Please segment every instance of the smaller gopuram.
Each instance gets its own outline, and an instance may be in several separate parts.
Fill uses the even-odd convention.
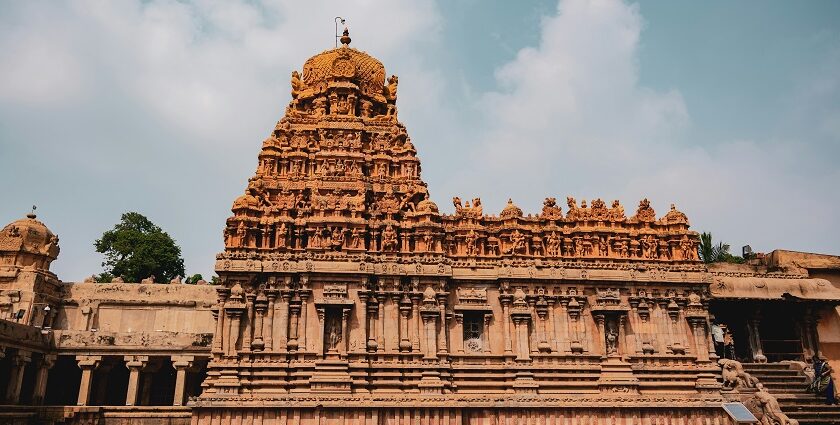
[[[244,194],[235,200],[224,231],[225,251],[217,256],[216,270],[222,280],[214,313],[216,328],[204,392],[190,404],[199,425],[235,419],[238,423],[319,424],[476,423],[524,423],[528,417],[543,423],[567,423],[572,418],[587,418],[584,423],[605,423],[616,418],[661,422],[676,417],[719,421],[722,417],[716,359],[709,329],[707,273],[697,258],[698,233],[689,230],[688,218],[674,207],[659,217],[645,198],[630,213],[617,201],[567,199],[565,207],[548,197],[540,214],[526,215],[511,200],[498,215],[486,214],[479,198],[468,201],[454,198],[455,214],[442,214],[422,181],[420,160],[405,127],[398,121],[398,77],[387,77],[382,62],[352,47],[346,30],[340,47],[311,57],[291,78],[292,101],[259,152],[256,174],[249,180]]]

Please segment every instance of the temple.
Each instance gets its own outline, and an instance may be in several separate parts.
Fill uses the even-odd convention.
[[[778,250],[743,264],[703,264],[698,257],[699,236],[676,206],[658,215],[645,198],[627,212],[619,201],[546,198],[541,211],[526,215],[511,199],[499,214],[485,213],[480,199],[453,199],[454,214],[442,214],[423,181],[417,150],[397,114],[398,77],[388,77],[381,61],[352,47],[346,30],[339,47],[313,56],[291,78],[291,101],[259,152],[256,172],[234,203],[223,232],[225,250],[215,258],[219,284],[63,282],[48,269],[59,253],[58,238],[32,214],[3,228],[0,243],[0,423],[95,424],[379,425],[416,424],[735,424],[722,407],[723,402],[742,401],[764,424],[838,423],[840,412],[804,392],[809,358],[820,354],[840,368],[840,257]]]

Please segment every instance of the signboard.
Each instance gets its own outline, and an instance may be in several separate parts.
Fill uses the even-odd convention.
[[[759,423],[758,419],[747,409],[745,405],[739,402],[731,402],[727,403],[723,403],[723,408],[726,412],[735,422],[739,424],[754,423]]]

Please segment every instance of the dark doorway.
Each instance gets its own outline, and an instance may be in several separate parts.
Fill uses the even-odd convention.
[[[0,404],[5,404],[7,387],[9,382],[11,378],[11,358],[13,354],[10,350],[6,352],[4,357],[0,361]]]
[[[19,404],[24,405],[31,405],[34,393],[35,383],[38,368],[40,367],[40,363],[43,356],[42,354],[34,354],[30,362],[24,364],[24,372],[19,399]]]
[[[762,307],[759,331],[763,350],[768,362],[777,362],[787,360],[803,360],[803,349],[800,335],[797,326],[803,316],[800,306],[787,303],[774,303]]]
[[[58,356],[55,364],[48,374],[47,388],[44,405],[76,405],[78,398],[79,389],[82,373],[76,362],[75,356]]]
[[[173,404],[176,376],[176,372],[169,357],[163,358],[158,357],[150,359],[150,363],[155,362],[150,371],[144,374],[147,380],[145,390],[149,392],[143,397],[148,400],[147,405],[158,406],[170,406]]]

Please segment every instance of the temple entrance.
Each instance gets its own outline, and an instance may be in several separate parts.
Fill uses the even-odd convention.
[[[806,360],[803,351],[803,345],[797,325],[801,321],[802,311],[797,305],[783,304],[771,304],[762,307],[759,325],[759,331],[762,348],[768,362],[777,362],[787,360]]]
[[[803,360],[807,357],[802,338],[802,325],[805,314],[802,306],[797,304],[773,302],[751,302],[743,300],[735,301],[716,301],[710,304],[710,311],[713,315],[715,324],[723,328],[725,335],[726,346],[716,345],[718,355],[747,363],[758,361],[777,362],[787,360]]]

